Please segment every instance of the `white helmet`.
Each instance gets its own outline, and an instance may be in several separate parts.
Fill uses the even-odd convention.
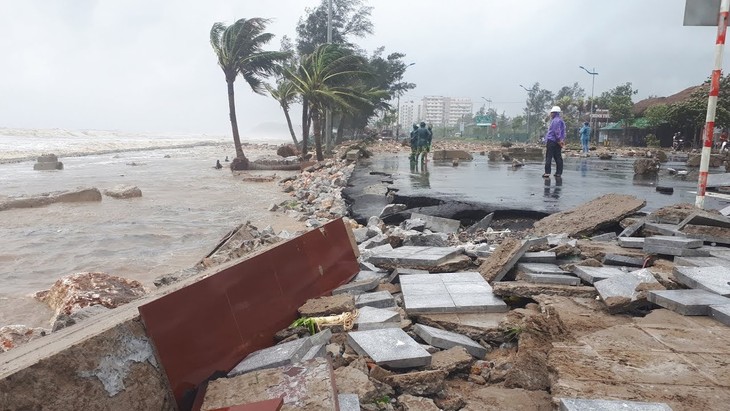
[[[561,112],[561,108],[558,106],[553,106],[551,110],[549,111],[552,113],[559,113]]]

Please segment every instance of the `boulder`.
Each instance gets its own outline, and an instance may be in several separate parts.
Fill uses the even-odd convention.
[[[718,154],[713,154],[710,158],[709,167],[719,167],[723,165],[724,157]],[[701,154],[698,154],[690,156],[686,163],[687,167],[699,167],[701,159]]]
[[[633,167],[634,167],[634,175],[654,175],[658,173],[660,166],[660,160],[653,158],[639,158],[635,160]]]
[[[104,190],[104,194],[110,197],[120,199],[125,199],[141,197],[142,193],[140,189],[136,186],[126,185],[118,185],[110,189]]]
[[[48,333],[48,330],[41,328],[33,328],[22,325],[10,325],[8,326],[0,327],[0,352],[5,352],[17,347],[18,346],[44,336]]]
[[[295,147],[290,144],[286,144],[288,145],[283,145],[277,148],[277,155],[278,155],[285,158],[288,157],[296,156],[297,155],[297,151]]]
[[[58,161],[57,155],[53,154],[43,154],[37,158],[37,162],[34,166],[34,170],[63,170],[63,163]]]
[[[102,305],[107,308],[117,308],[146,294],[144,288],[140,282],[99,272],[83,272],[65,276],[58,280],[49,290],[36,293],[36,298],[50,306],[56,312],[56,316],[63,314],[70,315],[83,308],[95,305]]]
[[[342,313],[354,311],[355,307],[354,301],[354,297],[347,293],[337,295],[318,297],[320,298],[310,299],[298,309],[299,314],[304,317],[316,317],[332,315],[338,315]]]

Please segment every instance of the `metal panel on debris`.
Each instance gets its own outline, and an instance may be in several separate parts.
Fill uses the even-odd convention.
[[[717,26],[721,1],[722,0],[686,0],[685,12],[683,24],[685,26]]]

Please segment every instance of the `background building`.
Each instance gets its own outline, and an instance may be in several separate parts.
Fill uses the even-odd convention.
[[[414,100],[402,102],[400,108],[400,119],[401,131],[405,130],[406,132],[410,132],[412,124],[419,122],[420,107]]]
[[[473,112],[473,103],[471,99],[467,98],[460,98],[437,96],[427,96],[423,98],[421,106],[422,109],[420,119],[435,126],[441,126],[445,125],[450,127],[458,124],[462,117]]]

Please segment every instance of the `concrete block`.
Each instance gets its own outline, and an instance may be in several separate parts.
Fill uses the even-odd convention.
[[[635,267],[644,267],[644,257],[634,257],[615,254],[606,254],[603,260],[603,264],[609,265],[613,265]]]
[[[326,351],[325,344],[322,344],[313,346],[304,354],[300,360],[300,362],[308,361],[317,358],[321,358],[326,355]]]
[[[395,307],[396,305],[395,301],[392,295],[387,291],[377,291],[379,292],[365,293],[361,294],[356,297],[355,301],[355,305],[357,308],[366,307],[380,308]]]
[[[461,224],[459,220],[456,220],[416,213],[412,213],[411,216],[412,219],[422,219],[425,223],[425,228],[432,231],[436,232],[445,233],[456,233],[460,227]]]
[[[560,411],[672,411],[671,407],[664,403],[650,403],[629,401],[617,400],[600,400],[594,399],[560,398]]]
[[[572,285],[576,286],[581,284],[581,279],[577,277],[571,275],[559,274],[537,274],[529,273],[524,275],[524,278],[527,282],[541,284],[553,284]]]
[[[361,409],[358,394],[338,394],[339,410],[342,411],[360,411]]]
[[[481,229],[482,230],[486,230],[490,225],[493,219],[494,215],[494,213],[490,213],[481,220],[478,222],[469,227],[466,231],[467,233],[472,234]]]
[[[425,270],[417,269],[401,268],[399,267],[394,270],[398,276],[402,275],[421,274],[429,274],[429,271]]]
[[[359,311],[358,316],[355,321],[358,331],[386,328],[400,327],[401,318],[399,313],[393,310],[369,307],[370,306],[363,306]]]
[[[385,329],[362,331],[348,332],[348,344],[360,355],[369,357],[379,365],[383,365],[395,368],[413,368],[431,365],[431,354],[424,349],[414,340],[400,328]]]
[[[405,311],[410,314],[431,313],[452,313],[457,312],[456,307],[450,295],[446,294],[403,294]]]
[[[646,222],[643,227],[644,231],[644,234],[671,236],[684,236],[684,234],[679,231],[679,226],[672,224],[652,223]]]
[[[646,301],[645,294],[637,290],[638,287],[642,290],[653,289],[664,289],[648,269],[643,269],[631,272],[623,273],[594,283],[595,287],[602,299],[606,304],[610,313],[615,313],[625,311],[632,308],[636,305]]]
[[[546,242],[544,237],[539,239],[534,239],[522,240],[510,239],[503,241],[491,256],[487,258],[485,262],[480,266],[479,271],[485,279],[493,283],[501,281],[504,277],[514,266],[523,255],[534,245],[541,242]]]
[[[349,293],[353,295],[358,295],[374,289],[377,287],[381,279],[376,277],[372,277],[361,281],[354,281],[343,285],[333,290],[332,293],[334,295]]]
[[[674,256],[674,262],[675,266],[702,267],[722,266],[726,265],[730,265],[730,261],[722,258],[712,257],[684,257]]]
[[[644,247],[645,238],[641,237],[618,237],[618,242],[621,247],[626,248],[633,248],[640,249]]]
[[[509,306],[500,298],[490,292],[488,293],[466,293],[450,294],[456,308],[455,312],[472,313],[478,312],[489,313],[500,313],[509,311]]]
[[[679,282],[690,288],[706,290],[726,297],[730,297],[730,269],[726,266],[696,267],[675,266],[673,272],[674,275]]]
[[[320,332],[319,332],[312,336],[307,337],[313,345],[324,345],[329,344],[330,340],[332,336],[332,333],[330,329],[326,329]]]
[[[523,273],[546,274],[567,274],[569,273],[554,264],[528,263],[517,263],[517,269]]]
[[[353,278],[352,282],[368,281],[373,279],[377,279],[379,281],[383,279],[387,276],[387,272],[379,272],[362,270]]]
[[[691,224],[694,225],[702,225],[716,227],[730,228],[730,217],[725,217],[727,216],[713,214],[703,210],[697,210],[688,215],[678,226],[680,230],[687,225]]]
[[[518,261],[520,263],[537,263],[554,264],[556,260],[556,252],[540,251],[542,252],[528,252],[523,255]]]
[[[360,262],[360,269],[364,271],[378,272],[381,273],[387,273],[387,270],[382,269],[369,262]]]
[[[645,247],[650,246],[655,246],[679,248],[683,248],[694,249],[699,248],[703,246],[703,241],[699,239],[688,238],[684,237],[666,236],[653,236],[645,238]]]
[[[598,281],[624,274],[625,271],[612,267],[591,267],[576,265],[573,270],[574,274],[587,283],[592,284]]]
[[[483,359],[487,352],[487,350],[479,344],[468,337],[460,334],[420,324],[416,324],[412,330],[427,343],[435,347],[443,349],[449,349],[456,346],[460,346],[466,349],[468,353],[479,359]]]
[[[644,226],[645,222],[643,219],[637,221],[624,229],[620,234],[619,232],[618,238],[629,238],[631,237],[640,230]]]
[[[441,280],[444,284],[455,283],[460,283],[465,282],[482,284],[492,289],[489,285],[478,272],[457,272],[453,273],[446,273],[438,274]]]
[[[608,232],[610,233],[601,234],[590,238],[591,241],[602,242],[609,242],[614,241],[617,237],[616,233],[612,232]]]
[[[721,214],[727,217],[728,216],[730,216],[730,206],[728,206],[724,208],[720,210],[719,210]]]
[[[459,273],[425,274],[408,275],[401,278],[401,288],[403,293],[405,309],[409,314],[428,313],[465,313],[488,312],[506,312],[509,307],[498,297],[494,296],[490,285],[477,272],[457,272]]]
[[[730,303],[725,305],[712,305],[709,309],[711,317],[724,324],[730,327]]]
[[[246,357],[229,372],[227,376],[232,377],[253,371],[268,368],[273,368],[298,362],[307,354],[312,346],[312,341],[306,337],[253,352]]]
[[[386,264],[404,266],[414,266],[435,267],[451,258],[462,254],[462,250],[454,247],[434,247],[412,246],[404,246],[373,255],[369,260],[372,264],[381,265]]]
[[[672,290],[650,291],[648,295],[648,300],[653,303],[683,315],[694,316],[704,316],[709,314],[709,306],[714,305],[723,305],[730,304],[730,299],[708,291],[694,289],[686,290]]]
[[[676,256],[697,257],[701,257],[710,256],[709,251],[705,250],[701,248],[695,248],[695,249],[666,246],[654,245],[650,245],[645,243],[643,250],[645,254],[652,254],[671,255]]]

